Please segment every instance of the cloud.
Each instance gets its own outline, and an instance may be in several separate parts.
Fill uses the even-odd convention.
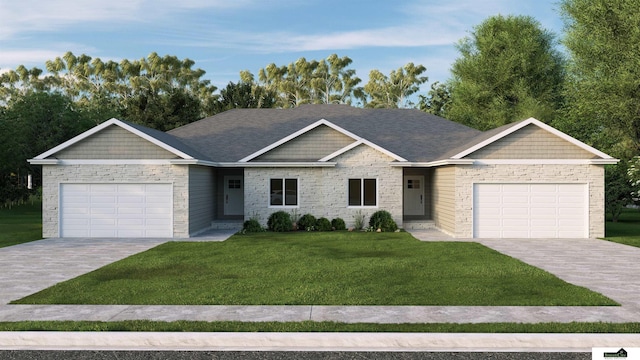
[[[397,8],[394,13],[390,13],[388,17],[394,24],[377,27],[369,27],[353,30],[325,32],[326,28],[319,29],[314,32],[264,30],[249,32],[242,28],[217,27],[209,23],[194,25],[199,30],[195,33],[183,33],[178,30],[172,32],[173,36],[165,38],[166,43],[173,45],[240,50],[250,53],[277,53],[299,51],[346,50],[350,49],[384,47],[417,47],[451,45],[467,35],[470,30],[487,16],[502,12],[509,13],[512,5],[509,0],[489,0],[479,3],[475,0],[460,0],[437,5],[431,0],[419,0]]]
[[[83,23],[90,23],[110,27],[122,23],[147,21],[162,16],[173,14],[179,11],[191,11],[199,9],[222,9],[239,8],[248,6],[256,0],[160,0],[78,0],[22,0],[18,1],[0,0],[0,40],[10,38],[23,33],[55,30]]]

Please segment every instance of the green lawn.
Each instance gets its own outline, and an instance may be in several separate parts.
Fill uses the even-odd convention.
[[[42,213],[40,201],[35,201],[27,204],[15,206],[11,208],[0,208],[0,247],[5,247],[31,241],[42,239]]]
[[[546,272],[504,255],[476,243],[448,242],[420,242],[407,233],[378,233],[344,232],[316,233],[297,232],[284,234],[268,233],[235,236],[224,242],[171,242],[128,258],[17,301],[22,304],[171,304],[280,305],[284,304],[317,305],[617,305],[613,301],[587,289],[569,284]]]
[[[606,235],[605,239],[611,241],[638,247],[640,247],[640,210],[636,209],[625,209],[621,215],[618,222],[607,221],[605,225],[606,227]]]

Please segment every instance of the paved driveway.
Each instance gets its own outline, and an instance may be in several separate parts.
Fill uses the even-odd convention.
[[[604,295],[618,302],[626,308],[634,308],[640,312],[640,248],[620,244],[603,240],[590,239],[475,239],[480,243],[495,250],[547,271],[570,283],[588,288]]]
[[[8,247],[0,248],[0,300],[0,304],[5,304],[49,287],[59,282],[67,280],[89,272],[111,263],[129,256],[149,249],[167,241],[167,239],[102,239],[76,238],[72,239],[52,238]]]

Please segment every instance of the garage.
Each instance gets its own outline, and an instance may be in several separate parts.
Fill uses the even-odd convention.
[[[473,195],[473,237],[478,238],[584,238],[588,237],[588,186],[584,184],[565,183],[517,184],[491,184],[481,183],[474,184]]]
[[[137,184],[133,183],[107,184],[101,183],[89,184],[67,183],[60,185],[60,237],[67,237],[173,237],[172,184]]]

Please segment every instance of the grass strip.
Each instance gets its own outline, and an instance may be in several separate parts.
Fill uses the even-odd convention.
[[[147,321],[93,322],[55,321],[29,321],[27,322],[0,322],[0,331],[96,331],[113,332],[117,331],[148,332],[366,332],[433,333],[640,333],[640,323],[608,323],[598,322],[582,323],[578,322],[568,323],[539,323],[533,324],[511,323],[485,323],[463,324],[444,323],[428,324],[394,324],[319,322],[306,321],[302,322],[208,322],[186,321],[165,322]]]

